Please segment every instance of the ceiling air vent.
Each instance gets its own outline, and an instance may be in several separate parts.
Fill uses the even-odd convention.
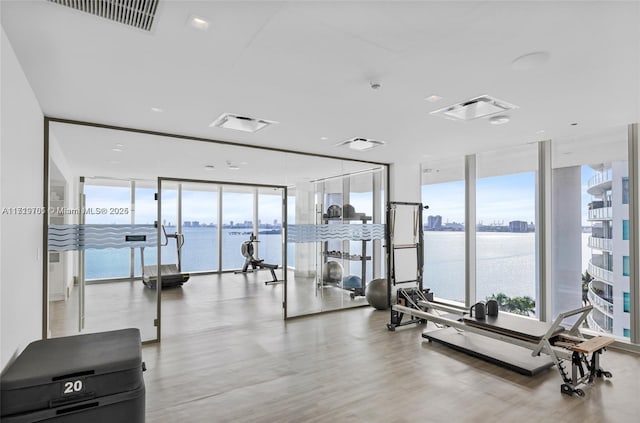
[[[134,1],[126,0],[47,0],[50,2],[95,15],[123,24],[147,31],[150,31],[152,26],[159,0],[138,0]]]
[[[356,137],[339,143],[335,146],[348,146],[351,150],[364,151],[386,144],[382,141],[373,140],[360,137]]]
[[[255,132],[277,122],[261,119],[252,118],[228,113],[224,113],[209,125],[211,127],[218,127],[237,130],[247,132]]]
[[[478,97],[431,112],[432,115],[438,115],[453,120],[459,120],[466,121],[485,117],[506,112],[510,110],[518,108],[518,106],[485,95]]]

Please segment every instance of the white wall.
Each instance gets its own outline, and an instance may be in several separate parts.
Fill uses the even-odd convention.
[[[420,164],[416,163],[395,163],[390,166],[390,201],[405,202],[421,202],[421,171]]]
[[[43,198],[43,115],[37,100],[25,76],[3,29],[1,37],[1,61],[0,164],[0,209],[11,207],[41,207]],[[0,340],[0,367],[4,368],[29,342],[42,338],[42,238],[43,222],[42,215],[19,215],[3,213],[0,220],[1,239],[0,244]]]

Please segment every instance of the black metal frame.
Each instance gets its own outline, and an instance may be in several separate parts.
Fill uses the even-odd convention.
[[[392,286],[402,283],[415,283],[415,286],[410,288],[398,288],[397,293],[398,297],[395,302],[417,303],[419,297],[429,294],[423,289],[424,257],[424,241],[422,211],[424,207],[422,203],[406,202],[388,202],[386,213],[386,226],[385,230],[387,263],[387,299],[390,310],[390,322],[386,325],[389,330],[394,331],[396,327],[418,323],[422,323],[424,319],[413,317],[403,322],[404,313],[393,309],[391,302],[392,296]],[[392,240],[392,212],[398,206],[411,206],[416,207],[418,214],[418,243],[396,248]],[[416,280],[396,282],[395,263],[395,249],[415,248],[417,256]]]

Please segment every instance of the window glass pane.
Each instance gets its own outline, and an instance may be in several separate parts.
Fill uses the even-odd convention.
[[[622,204],[629,204],[629,181],[628,177],[623,177],[622,180]]]
[[[552,145],[553,169],[553,288],[553,315],[584,304],[593,304],[593,310],[586,319],[589,329],[622,337],[624,328],[629,326],[629,314],[623,312],[623,292],[629,292],[629,278],[624,275],[623,256],[628,256],[628,242],[624,240],[624,221],[629,219],[628,205],[623,203],[623,180],[628,177],[628,151],[626,127],[618,127],[575,138],[555,140]],[[618,234],[618,228],[622,228],[622,236]]]
[[[479,301],[494,298],[500,300],[502,310],[530,316],[536,315],[536,189],[537,145],[528,146],[493,152],[478,154],[477,159],[476,204],[477,231],[476,240],[476,296]]]
[[[222,267],[223,270],[235,269],[241,269],[245,261],[241,251],[242,242],[249,240],[251,232],[254,232],[253,225],[253,201],[254,199],[253,188],[227,186],[223,186],[223,209],[222,220],[223,224]]]
[[[182,271],[186,272],[203,271],[218,271],[217,225],[218,205],[218,186],[209,184],[184,184],[182,190],[182,232],[184,236],[184,244],[181,250],[181,257]],[[165,248],[176,249],[175,239],[169,239],[169,245]]]
[[[86,209],[90,212],[84,214],[86,224],[130,224],[130,214],[97,213],[98,210],[108,210],[112,208],[123,208],[130,209],[131,198],[129,184],[119,186],[107,185],[96,185],[86,182],[84,188]],[[85,280],[112,278],[119,278],[130,277],[130,250],[126,248],[108,248],[104,249],[85,249]]]
[[[155,200],[156,187],[149,184],[136,183],[135,194],[135,224],[154,224],[157,218],[157,203]],[[144,247],[144,266],[156,265],[157,259],[157,247]],[[140,249],[136,248],[134,252],[134,273],[136,277],[140,277],[142,273],[140,257]]]
[[[628,292],[624,292],[623,295],[623,311],[627,313],[631,312],[630,311],[630,293]]]
[[[625,240],[629,240],[629,220],[624,219],[622,223],[622,239]]]
[[[628,328],[624,328],[623,331],[623,336],[627,338],[630,338],[630,329]]]
[[[282,265],[282,189],[260,188],[258,198],[258,240],[256,252],[256,258],[263,259],[265,263]]]
[[[623,264],[622,267],[622,272],[623,276],[627,276],[628,278],[630,271],[630,265],[629,256],[623,256],[622,259]]]
[[[436,297],[463,303],[465,299],[465,189],[464,174],[464,158],[457,158],[452,160],[424,163],[422,167],[422,203],[430,207],[423,211],[424,239],[424,287],[431,289]]]

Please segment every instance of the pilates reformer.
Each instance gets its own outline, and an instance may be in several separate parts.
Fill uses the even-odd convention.
[[[433,300],[433,293],[423,287],[423,274],[424,258],[423,251],[422,210],[426,208],[422,203],[389,202],[387,208],[387,229],[386,236],[388,303],[391,307],[390,318],[387,328],[394,332],[400,326],[433,322],[439,329],[424,332],[422,336],[429,341],[438,342],[471,355],[532,376],[555,365],[562,379],[561,394],[584,396],[585,392],[579,386],[594,382],[596,378],[609,378],[613,375],[600,367],[600,356],[614,340],[600,335],[586,340],[578,330],[592,309],[591,305],[562,313],[551,323],[543,322],[506,313],[500,313],[496,316],[471,317],[468,309],[440,303]],[[569,318],[576,318],[572,325],[566,327],[562,324]],[[400,287],[399,284],[412,284],[412,287]],[[396,298],[395,304],[390,304],[394,293]],[[570,362],[571,369],[570,373],[566,367]]]
[[[406,305],[396,304],[391,307],[401,316],[406,315],[412,316],[413,323],[417,319],[421,322],[432,322],[442,328],[424,332],[422,336],[430,342],[439,342],[480,358],[487,358],[452,343],[439,332],[452,328],[458,333],[454,335],[463,336],[468,333],[510,344],[530,350],[532,357],[547,355],[551,360],[551,364],[557,368],[562,379],[561,393],[571,396],[575,394],[581,397],[585,395],[581,385],[593,383],[596,378],[611,378],[612,374],[600,367],[600,356],[614,340],[603,336],[586,339],[581,335],[579,328],[592,309],[591,305],[562,313],[551,323],[541,322],[524,317],[503,313],[493,318],[489,315],[484,319],[471,318],[465,310],[434,302],[423,296],[416,301],[415,291],[410,291],[410,295],[404,295],[400,288],[398,297],[408,301]],[[568,329],[562,325],[565,320],[578,315],[576,320]],[[568,373],[566,365],[570,363],[571,369]],[[390,330],[396,326],[388,325]]]

